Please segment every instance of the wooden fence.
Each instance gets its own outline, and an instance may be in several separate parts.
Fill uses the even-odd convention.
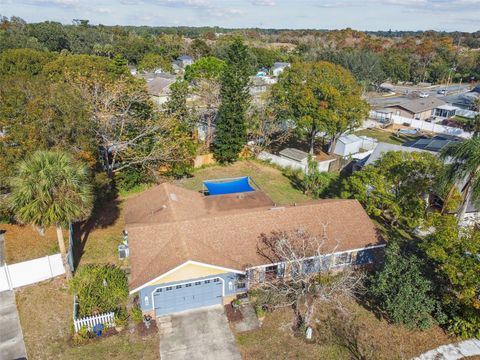
[[[78,332],[84,325],[88,330],[92,331],[95,326],[99,324],[103,324],[105,328],[111,327],[115,326],[114,318],[115,316],[114,312],[105,313],[91,316],[87,317],[79,318],[76,317],[77,313],[78,303],[75,296],[74,298],[73,309],[73,320],[75,332]]]

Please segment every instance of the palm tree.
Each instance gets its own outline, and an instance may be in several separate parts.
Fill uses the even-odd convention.
[[[54,151],[38,151],[20,163],[16,174],[11,181],[11,193],[9,197],[9,204],[19,222],[32,224],[43,232],[45,228],[55,225],[58,243],[67,277],[71,279],[71,272],[67,262],[67,255],[61,226],[73,221],[85,220],[89,216],[92,208],[93,198],[92,189],[89,183],[89,177],[88,170],[85,166],[74,161],[72,157],[66,153]]]
[[[474,202],[480,200],[480,136],[475,136],[460,142],[455,142],[443,149],[440,155],[442,159],[446,160],[449,164],[447,167],[446,178],[447,181],[460,185],[463,199],[457,215],[461,220],[465,215],[468,204],[472,201]]]

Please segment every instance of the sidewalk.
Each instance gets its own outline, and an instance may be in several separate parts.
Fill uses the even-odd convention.
[[[16,306],[15,295],[14,291],[9,290],[7,291],[0,292],[0,359],[6,360],[27,359],[26,351],[18,313]],[[4,235],[0,233],[0,266],[4,265]]]
[[[412,360],[454,360],[472,356],[476,355],[480,355],[480,340],[476,339],[472,339],[455,344],[444,345],[432,350],[427,352]]]

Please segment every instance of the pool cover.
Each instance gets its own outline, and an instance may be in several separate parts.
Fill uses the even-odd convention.
[[[207,187],[209,195],[218,195],[236,193],[249,192],[254,190],[249,183],[249,177],[244,177],[228,181],[216,182],[208,181],[204,181],[203,184]]]

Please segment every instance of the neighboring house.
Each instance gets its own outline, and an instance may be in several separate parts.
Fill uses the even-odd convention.
[[[480,99],[480,92],[478,92],[475,87],[475,89],[469,92],[453,95],[448,96],[444,98],[443,99],[448,103],[459,108],[467,110],[471,110],[475,102],[479,97]]]
[[[151,79],[147,79],[147,86],[148,92],[154,102],[159,106],[163,105],[167,101],[169,97],[170,87],[176,80],[175,76],[171,75],[161,74],[165,76],[157,76]]]
[[[430,97],[426,98],[420,98],[412,100],[406,101],[402,103],[385,107],[385,109],[390,111],[395,115],[401,116],[406,118],[410,118],[420,120],[426,120],[431,118],[434,114],[434,109],[446,104],[446,102],[435,97]]]
[[[458,107],[446,104],[439,106],[434,109],[434,116],[443,119],[447,119],[452,117],[456,115],[457,110],[461,110]]]
[[[373,164],[386,153],[390,151],[418,152],[431,152],[429,151],[420,149],[412,147],[407,147],[400,145],[391,144],[389,143],[379,142],[373,151],[371,155],[358,165],[365,166]]]
[[[357,154],[373,150],[377,144],[377,140],[364,136],[358,136],[354,134],[348,135],[342,135],[338,140],[334,149],[334,153],[343,157],[354,156]]]
[[[238,294],[248,291],[252,279],[263,279],[266,273],[280,275],[278,271],[284,264],[280,263],[272,264],[257,251],[261,234],[268,235],[275,231],[286,231],[303,230],[314,236],[325,237],[324,250],[325,256],[336,266],[362,265],[374,262],[376,253],[384,247],[384,243],[378,236],[374,225],[358,201],[337,199],[319,200],[291,206],[276,206],[264,192],[258,190],[239,193],[205,196],[199,192],[178,187],[168,183],[164,183],[128,200],[125,209],[125,224],[128,232],[131,270],[129,284],[131,294],[138,293],[143,313],[158,316],[216,304],[228,303]],[[308,259],[310,269],[313,262]],[[313,259],[315,265],[321,262]]]
[[[284,68],[290,67],[290,63],[286,62],[275,62],[271,70],[273,76],[277,77],[286,69]]]
[[[182,68],[185,69],[186,66],[191,65],[195,62],[194,61],[193,58],[187,55],[183,55],[178,58],[177,57],[177,61]]]

